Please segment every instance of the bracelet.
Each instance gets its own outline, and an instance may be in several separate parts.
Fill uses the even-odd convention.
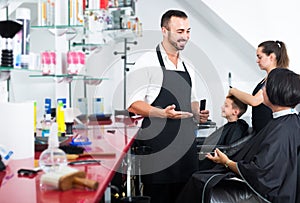
[[[233,162],[229,159],[224,165],[227,169],[229,166],[228,164],[231,162]]]

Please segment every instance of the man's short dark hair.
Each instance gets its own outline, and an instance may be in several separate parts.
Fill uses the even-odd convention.
[[[188,18],[188,17],[185,12],[178,10],[170,10],[166,11],[162,16],[161,21],[161,27],[166,27],[167,29],[169,28],[168,25],[170,20],[172,16],[182,18]]]
[[[233,108],[238,108],[240,112],[238,115],[238,118],[240,118],[247,110],[248,105],[244,103],[234,96],[232,95],[228,96],[227,97],[227,98],[232,100],[232,104]]]

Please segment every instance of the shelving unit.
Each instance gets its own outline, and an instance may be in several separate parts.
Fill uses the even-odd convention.
[[[72,81],[82,81],[83,83],[84,97],[87,98],[87,85],[99,85],[102,81],[109,80],[109,78],[94,77],[94,76],[82,74],[74,75],[65,73],[64,67],[66,62],[62,55],[71,50],[76,50],[80,49],[88,55],[93,51],[106,46],[109,40],[119,41],[123,42],[127,39],[133,39],[138,36],[137,29],[137,24],[134,31],[132,28],[105,27],[101,30],[94,31],[89,29],[88,28],[86,20],[81,24],[74,24],[68,19],[64,19],[59,15],[70,15],[70,1],[54,0],[57,8],[61,9],[59,12],[55,9],[55,20],[53,25],[31,25],[31,30],[34,31],[46,30],[54,35],[55,43],[55,50],[58,57],[57,60],[57,71],[52,75],[43,75],[41,70],[28,70],[22,69],[21,71],[30,71],[29,77],[33,79],[36,78],[44,78],[53,79],[53,82],[57,84],[55,92],[57,98],[69,98],[69,106],[72,106]],[[135,6],[136,0],[131,0],[130,5],[117,7],[113,6],[107,8],[106,11],[110,14],[113,12],[119,12],[119,19],[121,14],[130,13],[134,19],[135,17]],[[30,3],[39,4],[41,0],[6,0],[0,2],[0,8],[3,7],[6,11],[7,19],[9,14],[10,5],[15,4]],[[1,75],[7,74],[11,71],[20,71],[18,70],[0,67],[0,81],[1,79]],[[86,19],[88,12],[100,12],[104,11],[100,9],[86,8],[84,12]],[[102,35],[105,39],[102,41],[96,41],[91,40],[91,35]],[[81,41],[77,39],[81,37]],[[9,80],[6,81],[9,85]]]
[[[8,77],[2,79],[7,81],[8,93],[9,91],[9,83],[10,81],[9,76],[11,72],[15,72],[24,71],[30,80],[31,81],[53,81],[55,88],[52,88],[44,89],[44,91],[51,91],[54,89],[55,95],[55,99],[60,98],[68,98],[69,103],[68,104],[70,108],[72,105],[72,83],[79,81],[83,83],[83,97],[88,99],[87,85],[100,85],[102,81],[109,80],[109,78],[96,77],[92,75],[80,74],[66,74],[64,69],[66,61],[63,55],[73,49],[80,49],[88,55],[92,51],[106,46],[108,41],[111,40],[124,43],[124,51],[116,54],[122,54],[121,60],[122,58],[124,61],[124,67],[123,71],[124,77],[124,109],[126,105],[126,73],[128,70],[127,66],[132,64],[127,62],[127,56],[128,44],[141,34],[140,25],[136,25],[134,29],[130,27],[119,27],[105,28],[101,30],[93,31],[89,30],[85,24],[73,25],[70,20],[64,21],[59,17],[60,13],[56,11],[55,14],[55,21],[54,25],[32,25],[30,30],[46,30],[54,35],[55,47],[56,55],[58,56],[56,65],[58,71],[55,71],[55,74],[47,75],[43,75],[42,70],[17,69],[5,67],[0,67],[0,82],[1,80],[1,73],[3,77],[8,73]],[[40,0],[0,0],[0,9],[3,5],[5,7],[7,19],[9,15],[9,4],[30,2],[38,4]],[[131,0],[131,5],[129,6],[112,7],[108,8],[108,12],[124,11],[133,15],[135,14],[135,0]],[[103,41],[99,42],[91,40],[90,36],[94,34],[98,34],[103,35]],[[69,10],[70,5],[64,8],[66,0],[55,0],[57,4],[64,3],[64,5],[56,5],[61,9],[65,9]],[[127,193],[131,195],[130,176],[128,176]],[[39,86],[39,82],[33,82],[34,89],[28,91],[35,91],[37,86]],[[98,9],[86,9],[86,11],[98,12]],[[77,41],[73,38],[80,36],[82,38]],[[127,159],[130,160],[130,155]],[[42,106],[45,104],[39,104]]]

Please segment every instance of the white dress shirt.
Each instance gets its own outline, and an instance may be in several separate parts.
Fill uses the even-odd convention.
[[[133,103],[137,101],[143,101],[149,104],[153,103],[159,94],[161,87],[163,79],[163,73],[157,55],[155,48],[151,51],[147,50],[147,52],[138,58],[127,77],[127,108]],[[194,66],[180,55],[178,60],[177,67],[170,61],[164,49],[160,43],[160,48],[162,56],[165,66],[167,70],[181,71],[185,71],[184,67],[182,62],[184,61],[186,68],[190,75],[192,83],[192,88],[191,101],[196,101],[200,100],[196,97],[195,84],[195,70]]]

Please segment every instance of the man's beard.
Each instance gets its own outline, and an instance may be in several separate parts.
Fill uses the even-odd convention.
[[[179,51],[179,50],[183,50],[184,49],[187,42],[187,40],[179,39],[181,40],[173,41],[169,39],[169,41],[173,46],[174,47]]]

